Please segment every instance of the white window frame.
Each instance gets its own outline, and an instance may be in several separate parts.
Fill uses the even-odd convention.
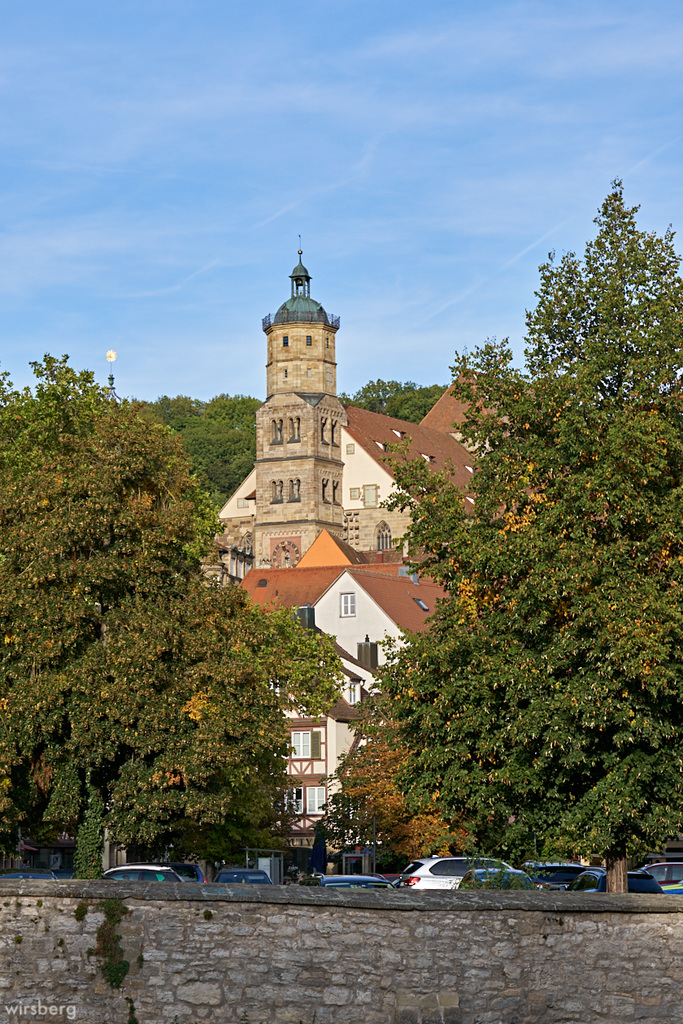
[[[339,613],[340,617],[356,617],[356,596],[355,591],[351,593],[340,593],[340,609]]]
[[[303,786],[298,786],[293,788],[290,790],[291,812],[297,815],[302,815],[304,806],[303,793]]]
[[[306,787],[306,811],[308,815],[317,814],[322,814],[324,805],[326,801],[324,786]]]
[[[291,734],[291,745],[293,749],[293,758],[310,758],[311,742],[311,735],[310,731],[293,731]]]

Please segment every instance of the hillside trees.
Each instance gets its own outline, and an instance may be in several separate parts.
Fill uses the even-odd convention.
[[[242,591],[211,588],[200,575],[199,559],[215,530],[215,513],[192,477],[179,441],[166,427],[144,421],[133,406],[110,402],[88,373],[76,373],[65,360],[47,358],[36,366],[36,391],[14,391],[5,377],[0,385],[0,818],[4,847],[14,847],[17,825],[37,838],[55,831],[77,832],[95,790],[105,806],[104,822],[115,839],[125,844],[151,847],[174,841],[176,848],[215,857],[262,839],[283,820],[275,805],[286,784],[284,768],[288,739],[282,712],[291,706],[319,713],[335,698],[336,657],[328,640],[302,631],[287,612],[266,612],[251,606]]]
[[[169,397],[165,395],[144,407],[143,416],[155,419],[165,424],[180,435],[183,447],[190,460],[193,471],[198,477],[219,509],[230,495],[248,475],[253,467],[256,453],[255,413],[260,404],[260,400],[247,396],[221,394],[206,402],[184,396]]]
[[[470,420],[462,427],[468,443],[482,453],[472,484],[473,505],[467,514],[459,493],[417,463],[396,464],[401,493],[395,503],[414,512],[410,541],[426,555],[425,567],[449,592],[429,631],[398,652],[383,681],[410,757],[401,778],[410,793],[432,799],[446,816],[460,813],[481,848],[520,858],[545,845],[545,853],[601,853],[607,858],[609,891],[624,890],[627,857],[656,847],[683,827],[683,406],[682,395],[683,284],[670,230],[662,238],[638,230],[634,210],[626,207],[617,181],[597,216],[597,234],[581,259],[571,252],[542,266],[536,308],[527,315],[526,373],[513,368],[508,345],[489,343],[454,366],[457,396],[470,402]]]
[[[340,394],[340,401],[346,405],[350,405],[410,422],[419,423],[435,404],[446,389],[445,385],[436,384],[425,386],[420,386],[413,382],[386,381],[380,379],[369,382],[352,395]]]

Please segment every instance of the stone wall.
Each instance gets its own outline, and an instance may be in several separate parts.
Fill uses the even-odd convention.
[[[283,887],[245,887],[87,882],[4,881],[0,883],[0,1021],[75,1020],[89,1024],[195,1024],[201,1022],[266,1024],[487,1024],[683,1024],[683,896],[610,896],[558,893],[431,893],[350,891]],[[97,948],[103,898],[120,900],[129,909],[117,929],[130,969],[119,990],[112,989],[103,976]]]

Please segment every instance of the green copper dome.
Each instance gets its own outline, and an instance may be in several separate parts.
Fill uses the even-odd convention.
[[[284,323],[299,320],[311,322],[311,321],[328,323],[327,315],[322,305],[308,296],[297,295],[291,297],[282,304],[277,311],[274,318],[275,323]]]
[[[266,316],[262,322],[264,331],[274,324],[283,324],[295,322],[321,323],[335,328],[339,328],[339,317],[329,316],[321,304],[310,298],[310,275],[301,260],[302,253],[300,249],[299,254],[299,261],[290,275],[291,283],[291,297],[281,304],[274,317]]]

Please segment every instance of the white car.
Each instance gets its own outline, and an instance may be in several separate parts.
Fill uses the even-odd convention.
[[[400,875],[396,883],[397,888],[409,886],[417,890],[437,889],[450,890],[459,888],[463,876],[471,869],[484,868],[496,869],[500,868],[512,870],[511,866],[503,861],[491,858],[463,857],[431,857],[412,862]]]

